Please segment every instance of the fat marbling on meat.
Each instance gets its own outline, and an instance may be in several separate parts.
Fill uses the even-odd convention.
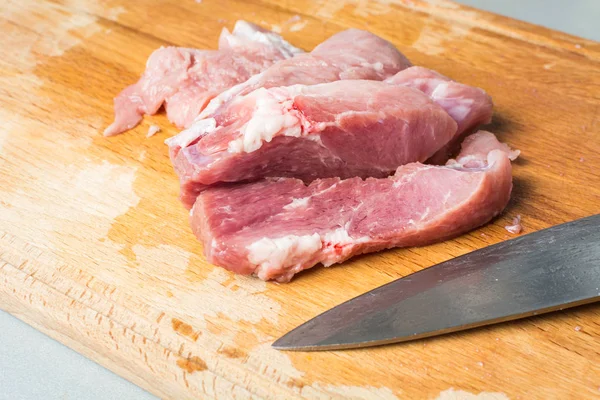
[[[188,208],[192,206],[197,195],[211,185],[227,182],[251,181],[266,177],[293,177],[308,182],[318,178],[335,177],[386,177],[399,166],[413,161],[425,161],[455,136],[458,125],[445,110],[417,89],[387,84],[380,81],[358,80],[354,81],[339,81],[310,86],[298,85],[266,89],[260,88],[245,96],[238,96],[212,117],[200,121],[186,131],[168,140],[172,162],[180,180],[182,201]]]
[[[419,246],[448,239],[469,231],[487,222],[502,211],[509,201],[512,185],[510,157],[516,156],[491,133],[481,131],[468,138],[458,158],[450,161],[445,167],[412,163],[399,167],[392,177],[380,179],[371,178],[364,180],[357,178],[343,180],[336,178],[315,180],[308,186],[298,179],[283,178],[269,179],[247,184],[240,184],[208,189],[200,194],[190,214],[192,229],[204,246],[204,252],[208,261],[240,274],[254,274],[264,280],[288,281],[297,273],[320,263],[326,266],[342,262],[355,255],[394,247]]]
[[[348,163],[349,157],[337,157],[334,151],[329,153],[338,158],[336,163],[322,157],[328,146],[319,146],[315,143],[308,143],[304,150],[291,151],[289,147],[302,141],[291,141],[278,151],[272,147],[285,143],[281,139],[273,141],[267,148],[246,157],[226,151],[223,145],[217,153],[212,146],[216,140],[225,141],[224,133],[247,128],[230,122],[252,116],[254,126],[261,124],[268,130],[273,131],[273,122],[280,118],[281,110],[257,106],[265,102],[244,100],[265,92],[263,88],[245,95],[239,94],[216,109],[212,116],[200,120],[188,130],[167,142],[170,146],[172,159],[181,182],[181,198],[186,206],[190,207],[198,193],[209,185],[221,182],[231,182],[271,176],[296,177],[308,182],[312,179],[337,176],[343,178],[355,176],[365,177],[369,176],[382,177],[390,173],[403,163],[423,160],[416,144],[397,154],[394,161],[399,163],[375,171],[364,166],[357,171],[355,164],[363,160],[360,156]],[[490,97],[481,89],[453,81],[437,72],[421,67],[409,67],[384,80],[387,84],[413,88],[426,95],[443,109],[458,125],[452,137],[436,136],[439,140],[422,142],[421,150],[429,154],[428,163],[444,164],[465,134],[472,132],[478,125],[491,121],[493,104]],[[406,101],[398,101],[399,92],[387,99],[381,96],[369,97],[367,86],[352,80],[344,80],[330,86],[315,86],[321,88],[336,86],[338,91],[308,107],[309,114],[325,104],[340,106],[338,124],[354,111],[352,104],[368,98],[374,109],[388,102],[386,109],[406,107],[414,95],[408,90]],[[373,150],[384,156],[397,151],[397,147],[388,147],[384,140],[373,135],[364,138],[381,140],[382,147],[377,149],[373,143],[365,147],[361,144],[354,149],[359,154]],[[274,136],[273,132],[260,136],[244,135],[244,141],[259,139],[270,142]],[[303,120],[305,109],[291,102],[291,113]],[[280,162],[273,162],[273,158],[288,152],[291,156]],[[300,126],[304,134],[312,129],[318,133],[317,124],[308,127]],[[310,162],[311,158],[318,158],[322,161],[319,166]],[[294,136],[297,126],[282,135]],[[362,127],[358,124],[357,133],[374,127]],[[265,93],[274,93],[290,89],[272,89]],[[435,126],[439,120],[433,117],[428,123]],[[300,56],[293,60],[287,60],[283,63],[298,62]],[[343,141],[348,137],[340,135],[338,140]],[[305,137],[315,139],[316,135],[309,135]],[[271,122],[270,126],[265,125],[267,120]],[[261,140],[254,145],[262,145]],[[286,163],[283,169],[281,163]]]
[[[155,114],[164,103],[169,120],[181,128],[187,127],[209,102],[216,95],[262,71],[277,61],[291,57],[302,52],[285,41],[280,35],[244,21],[238,21],[231,33],[224,27],[219,39],[219,50],[200,50],[177,47],[160,48],[152,53],[147,62],[146,69],[139,81],[123,90],[114,100],[115,121],[103,132],[105,136],[115,135],[135,127],[142,119],[144,114]]]

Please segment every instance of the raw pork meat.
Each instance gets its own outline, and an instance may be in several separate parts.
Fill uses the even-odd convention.
[[[251,181],[266,177],[293,177],[309,182],[317,178],[338,177],[387,177],[399,166],[410,162],[426,160],[455,136],[457,124],[442,108],[418,90],[377,81],[360,80],[354,81],[339,81],[312,86],[298,85],[257,90],[248,95],[238,97],[221,108],[214,116],[200,121],[186,131],[168,140],[172,161],[181,183],[181,200],[190,209],[198,194],[208,186],[223,182]]]
[[[428,163],[444,164],[456,149],[466,134],[471,133],[477,126],[491,122],[493,105],[491,97],[485,93],[482,89],[456,82],[434,71],[421,67],[415,66],[404,70],[385,80],[389,83],[413,87],[427,94],[435,102],[445,109],[458,124],[456,135],[447,145],[442,148],[430,159]]]
[[[461,152],[457,158],[449,160],[445,165],[452,165],[459,164],[468,168],[483,168],[487,166],[486,158],[490,150],[489,149],[493,147],[505,152],[511,161],[516,160],[520,154],[520,150],[511,150],[509,146],[503,143],[499,143],[493,134],[488,134],[486,135],[471,135],[464,139],[461,145]]]
[[[512,225],[508,225],[504,228],[509,232],[513,234],[518,234],[522,232],[523,228],[521,222],[521,217],[522,216],[518,215],[514,218],[513,217]]]
[[[219,107],[237,96],[247,94],[261,87],[267,88],[299,84],[310,85],[348,79],[361,80],[383,80],[412,65],[391,43],[369,32],[356,29],[349,29],[334,35],[316,47],[312,52],[276,63],[261,73],[244,82],[237,85],[215,97],[200,115],[199,119],[211,116]]]
[[[424,245],[460,235],[487,222],[503,210],[509,199],[512,187],[511,164],[506,146],[498,142],[492,133],[480,131],[469,138],[457,160],[450,160],[447,166],[436,166],[413,163],[399,167],[394,176],[383,179],[365,179],[355,178],[344,180],[333,178],[313,181],[308,187],[300,180],[286,178],[270,179],[248,184],[240,184],[208,189],[200,194],[191,212],[191,228],[204,245],[205,255],[210,262],[241,274],[254,274],[264,280],[289,281],[294,274],[320,263],[326,266],[342,262],[354,255],[395,247]]]
[[[232,34],[224,27],[219,40],[219,50],[200,50],[172,47],[157,49],[148,59],[145,72],[138,82],[124,89],[114,100],[115,120],[104,132],[104,136],[112,136],[134,127],[141,121],[144,114],[155,114],[165,102],[168,119],[180,128],[187,127],[214,96],[264,70],[275,62],[302,52],[288,43],[279,35],[244,21],[237,21]]]

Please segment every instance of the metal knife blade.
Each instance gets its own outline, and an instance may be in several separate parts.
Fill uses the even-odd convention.
[[[417,272],[382,286],[330,309],[286,334],[274,343],[273,347],[283,350],[322,350],[364,347],[413,340],[563,309],[600,300],[600,214],[559,225],[487,247]]]

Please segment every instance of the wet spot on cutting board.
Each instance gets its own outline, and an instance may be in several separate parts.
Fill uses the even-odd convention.
[[[18,224],[25,220],[36,220],[36,229],[25,229],[23,237],[31,243],[51,249],[53,254],[62,256],[61,261],[74,262],[83,258],[96,261],[102,259],[102,265],[123,265],[118,253],[118,246],[111,242],[105,241],[99,246],[95,245],[100,239],[104,238],[110,227],[111,220],[136,205],[139,200],[132,190],[131,185],[137,169],[130,167],[115,165],[105,161],[98,164],[79,159],[76,165],[70,164],[68,160],[61,158],[62,154],[57,154],[47,167],[43,161],[21,168],[16,178],[21,178],[15,192],[5,193],[3,199],[7,204],[18,205],[1,211],[6,222]],[[82,243],[87,243],[85,254],[72,252]],[[47,201],[41,207],[38,199],[43,198]],[[37,145],[44,146],[40,138]],[[48,152],[53,149],[48,144]],[[30,196],[22,196],[23,191]],[[71,158],[70,162],[76,161]]]
[[[392,0],[380,0],[369,2],[353,0],[341,0],[339,1],[335,1],[318,3],[315,7],[315,10],[310,10],[307,14],[313,14],[324,19],[334,19],[336,15],[344,10],[347,10],[356,15],[363,17],[382,15],[390,12]]]
[[[177,199],[178,185],[171,172],[163,173],[166,168],[170,168],[168,161],[155,159],[160,150],[153,148],[146,148],[149,156],[139,170],[133,182],[133,189],[140,200],[137,205],[114,219],[107,237],[112,241],[121,245],[121,253],[127,258],[129,267],[147,270],[153,274],[174,274],[185,273],[187,267],[199,247],[190,230],[182,228],[188,226],[187,213],[180,205]],[[124,158],[136,158],[131,154],[124,154]],[[119,144],[114,144],[115,150]],[[206,274],[199,278],[204,279]],[[111,142],[109,146],[114,149]],[[155,268],[160,265],[160,269]]]
[[[202,332],[194,330],[192,326],[184,322],[174,318],[172,320],[172,327],[174,331],[182,335],[190,338],[196,342],[198,338],[202,333]]]
[[[9,2],[3,12],[3,21],[0,21],[0,29],[3,33],[3,40],[6,48],[16,49],[16,51],[3,53],[3,59],[8,68],[17,67],[14,71],[8,70],[0,80],[1,86],[6,88],[16,84],[20,90],[8,90],[12,93],[16,93],[18,97],[25,97],[33,94],[35,89],[51,81],[47,79],[40,79],[38,72],[43,72],[47,63],[51,63],[60,58],[67,52],[85,42],[94,35],[102,30],[99,19],[96,15],[103,14],[115,22],[118,16],[125,11],[122,7],[112,8],[94,2],[78,1],[76,7],[79,12],[75,13],[66,12],[64,6],[48,2]],[[28,103],[20,100],[20,104],[35,105],[41,102],[47,102],[47,98],[39,96],[36,101]],[[57,74],[52,78],[63,77],[65,74]],[[90,74],[80,74],[85,80]],[[79,71],[82,65],[75,63]]]
[[[372,2],[367,2],[361,1],[356,4],[353,13],[356,15],[367,18],[371,16],[375,16],[389,14],[392,10],[391,6],[396,0],[379,0]]]
[[[429,55],[439,55],[449,50],[449,46],[453,42],[459,41],[470,32],[470,28],[463,25],[453,25],[449,26],[445,25],[440,25],[436,23],[435,25],[428,24],[423,27],[417,39],[413,44],[414,48],[423,53]]]
[[[20,49],[20,54],[16,55],[19,62],[28,62],[32,68],[36,65],[36,55],[40,55],[53,57],[60,56],[66,51],[82,42],[82,38],[86,38],[101,30],[96,24],[97,18],[90,10],[77,14],[65,13],[63,9],[52,4],[40,2],[20,3],[17,8],[9,5],[4,15],[8,21],[19,21],[20,26],[24,26],[28,29],[22,29],[15,35],[11,34],[13,30],[19,29],[19,25],[7,24],[7,33],[6,37],[8,48]]]
[[[197,371],[203,371],[207,369],[207,364],[200,358],[196,356],[193,356],[187,359],[182,358],[177,361],[177,365],[182,369],[189,373],[193,373]]]

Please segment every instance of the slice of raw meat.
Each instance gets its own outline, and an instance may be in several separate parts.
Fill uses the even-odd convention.
[[[436,166],[413,163],[399,167],[394,176],[383,179],[365,179],[355,178],[344,180],[336,178],[317,180],[307,186],[300,180],[285,178],[272,179],[209,189],[200,194],[190,214],[192,229],[204,246],[204,251],[208,261],[240,274],[254,274],[264,280],[289,281],[294,274],[320,263],[326,266],[342,262],[354,255],[395,247],[426,245],[460,235],[487,222],[502,211],[508,202],[512,187],[511,165],[506,146],[498,142],[492,133],[480,131],[472,136],[457,160],[467,160],[464,166],[456,160],[450,161],[448,166]]]
[[[211,185],[225,182],[251,181],[266,177],[293,177],[309,182],[317,178],[338,177],[387,177],[399,166],[410,162],[426,160],[456,135],[457,123],[438,105],[420,91],[407,87],[391,85],[380,81],[348,80],[310,86],[300,85],[267,89],[261,88],[248,95],[236,97],[211,118],[201,120],[186,131],[168,140],[172,162],[180,180],[182,201],[189,209],[199,193]]]
[[[428,162],[435,164],[444,164],[452,153],[456,151],[464,136],[474,131],[479,125],[491,122],[493,105],[491,97],[482,89],[456,82],[434,71],[421,67],[415,66],[404,70],[385,80],[389,83],[413,87],[423,92],[448,112],[458,125],[456,136],[445,146],[438,151]]]
[[[201,119],[212,115],[221,106],[237,96],[247,94],[261,87],[267,88],[299,84],[310,85],[348,79],[363,80],[383,80],[412,65],[407,58],[402,54],[389,42],[369,32],[356,29],[349,29],[334,35],[316,47],[312,52],[277,62],[260,74],[223,92],[212,100],[198,118]]]
[[[169,120],[180,128],[187,127],[214,96],[264,70],[275,62],[302,52],[288,43],[279,35],[244,21],[237,21],[232,34],[224,27],[219,40],[220,50],[201,50],[173,47],[161,48],[152,53],[147,62],[146,69],[139,81],[123,90],[114,100],[115,121],[104,132],[104,136],[112,136],[134,127],[141,121],[144,114],[155,114],[164,103]]]

